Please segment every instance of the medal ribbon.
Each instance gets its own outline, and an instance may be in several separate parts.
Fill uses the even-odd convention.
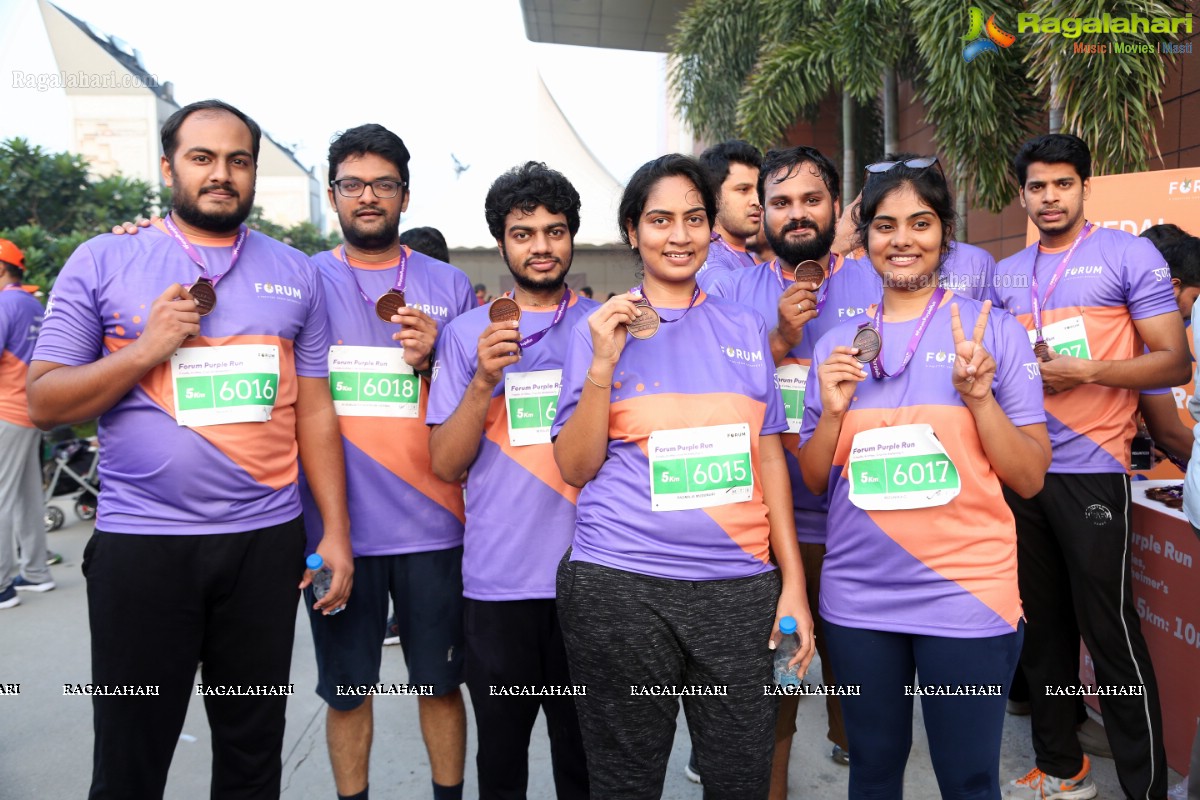
[[[239,258],[241,250],[248,236],[248,228],[244,224],[240,226],[233,247],[229,265],[223,273],[215,275],[210,275],[199,251],[184,235],[168,213],[163,219],[164,226],[189,257],[201,270],[201,278],[208,281],[215,288],[219,280],[233,269]]]
[[[678,318],[671,320],[666,319],[659,315],[662,323],[667,324],[677,322],[683,319],[694,306],[700,293],[700,288],[698,284],[694,287],[689,304],[682,314]],[[652,308],[654,308],[651,302],[644,291],[644,284],[640,284],[628,291],[640,297]]]
[[[872,327],[879,336],[880,346],[878,354],[869,362],[874,379],[881,379],[889,377],[897,377],[902,374],[912,359],[921,340],[946,293],[945,288],[937,287],[930,298],[911,338],[900,366],[894,374],[887,373],[883,366],[883,338],[882,334],[883,314],[883,303],[882,298],[877,307]]]
[[[402,293],[406,285],[407,259],[407,249],[401,245],[399,263],[397,269],[397,276],[392,289]],[[353,269],[349,263],[343,244],[340,248],[342,257],[341,261],[346,267],[355,284],[358,291],[363,300],[374,307],[376,300],[368,296],[359,283]]]
[[[1064,273],[1066,268],[1078,245],[1083,240],[1093,227],[1092,223],[1087,222],[1075,239],[1055,271],[1047,287],[1045,297],[1039,300],[1036,261],[1036,254],[1031,279],[1031,307],[1034,325],[1036,332],[1036,344],[1045,344],[1042,332],[1042,306],[1048,302],[1050,297]]]
[[[521,339],[518,343],[519,349],[524,349],[537,343],[549,333],[551,329],[561,322],[570,303],[572,293],[569,287],[565,287],[564,295],[559,302],[551,322],[547,327]],[[515,291],[504,295],[511,298],[515,295]]]
[[[829,280],[832,276],[836,262],[836,256],[832,251],[829,256],[829,273],[818,289],[818,299],[814,310],[819,313],[827,299],[827,292]],[[787,291],[782,273],[782,266],[777,258],[770,266],[775,268],[772,271],[776,278],[781,291]]]

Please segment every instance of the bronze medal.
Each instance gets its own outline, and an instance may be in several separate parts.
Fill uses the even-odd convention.
[[[854,357],[861,363],[868,363],[875,359],[879,354],[882,342],[879,333],[870,327],[863,327],[858,331],[853,340],[853,347],[857,348],[859,352]]]
[[[815,284],[819,288],[825,279],[825,270],[819,262],[812,260],[807,260],[798,264],[794,271],[794,278],[797,283],[806,284]]]
[[[1051,360],[1050,349],[1047,343],[1043,340],[1039,340],[1035,344],[1033,348],[1035,355],[1040,362],[1047,362]]]
[[[653,337],[658,331],[661,325],[661,318],[657,311],[646,301],[643,299],[636,302],[635,306],[641,310],[641,314],[626,326],[628,333],[636,339],[648,339]]]
[[[196,305],[197,313],[201,316],[207,316],[214,310],[217,300],[215,289],[211,281],[205,278],[201,277],[188,289]]]
[[[395,289],[391,289],[379,297],[375,303],[375,310],[377,315],[382,321],[391,323],[392,317],[402,308],[406,306],[405,298],[402,291]]]
[[[511,321],[519,322],[521,315],[521,310],[519,304],[514,300],[508,297],[503,296],[495,299],[489,307],[489,318],[493,323]]]

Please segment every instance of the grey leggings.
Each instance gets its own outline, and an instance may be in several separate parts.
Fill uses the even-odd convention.
[[[591,782],[591,800],[653,800],[660,797],[675,730],[680,698],[665,691],[704,692],[682,697],[707,800],[755,800],[768,797],[777,700],[763,692],[772,683],[771,654],[767,647],[781,586],[777,571],[740,579],[695,581],[656,578],[584,562],[571,562],[569,553],[560,564],[557,579],[558,609],[573,682],[586,687],[587,694],[576,698]]]

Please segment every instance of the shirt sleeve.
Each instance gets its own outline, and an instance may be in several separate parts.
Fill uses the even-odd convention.
[[[94,255],[86,242],[77,248],[66,263],[55,281],[47,306],[43,324],[33,357],[38,360],[71,366],[77,366],[96,362],[103,354],[103,322],[99,308],[97,267]]]
[[[993,317],[989,316],[988,326],[992,331],[992,354],[997,364],[992,389],[999,405],[1015,426],[1045,423],[1044,396],[1038,360],[1031,347],[1026,330],[1015,318],[1007,313]],[[976,316],[970,320],[963,320],[964,330],[972,330],[979,312],[976,308]]]
[[[560,391],[555,419],[551,429],[552,438],[556,437],[572,414],[580,399],[587,372],[592,361],[593,349],[586,316],[572,331],[562,369]]]
[[[765,375],[766,407],[761,435],[769,435],[788,431],[785,407],[775,370],[769,358],[771,352],[769,339],[764,321],[759,313],[753,312],[762,348],[761,352],[768,357],[766,364]]]
[[[806,383],[804,395],[805,403],[799,436],[799,443],[802,447],[813,434],[818,423],[823,410],[820,394],[817,372],[819,366],[828,356],[832,347],[831,338],[838,328],[834,328],[817,342],[813,350],[811,364]]]
[[[309,285],[308,290],[310,299],[303,327],[295,339],[294,348],[296,374],[300,377],[328,378],[328,354],[330,342],[330,330],[324,290],[324,282],[315,263],[308,259],[303,259]]]
[[[1133,321],[1179,311],[1171,286],[1169,267],[1162,256],[1147,239],[1135,238],[1125,249],[1120,261],[1127,305]]]
[[[426,424],[431,425],[442,424],[452,415],[473,377],[476,357],[475,352],[468,353],[460,333],[463,326],[452,323],[442,331],[426,414]]]

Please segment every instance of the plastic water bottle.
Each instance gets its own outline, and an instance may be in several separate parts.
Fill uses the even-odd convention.
[[[774,670],[774,684],[783,687],[789,686],[800,687],[802,677],[798,674],[799,664],[789,668],[788,663],[800,649],[800,639],[796,632],[797,624],[795,618],[789,615],[784,617],[780,620],[779,627],[782,637],[774,652],[773,658]]]
[[[312,579],[312,586],[315,599],[319,601],[330,591],[332,578],[333,577],[331,569],[325,565],[321,555],[314,553],[307,557],[306,562],[307,568],[314,571]],[[340,612],[341,608],[330,610],[330,615]]]

